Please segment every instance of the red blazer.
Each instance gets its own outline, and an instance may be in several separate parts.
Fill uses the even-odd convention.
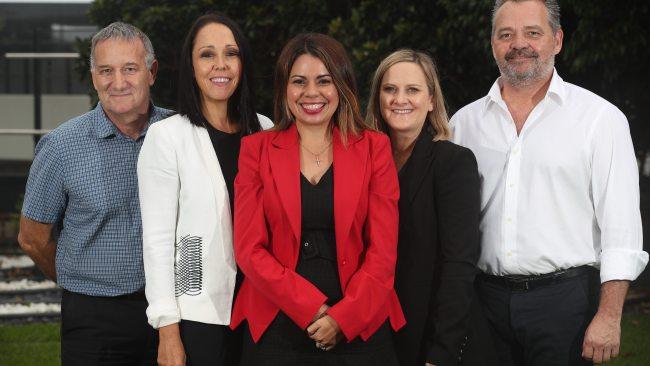
[[[239,172],[235,181],[235,214],[234,239],[235,259],[246,276],[235,302],[230,327],[235,328],[246,318],[253,339],[256,343],[280,310],[304,330],[327,298],[317,287],[295,272],[298,258],[301,233],[301,214],[299,142],[295,125],[286,130],[262,132],[243,138],[239,160]],[[362,132],[359,136],[349,135],[347,149],[342,142],[337,127],[333,132],[334,188],[334,212],[338,270],[344,297],[327,312],[336,321],[347,339],[352,340],[359,335],[366,341],[388,317],[396,331],[406,323],[393,284],[396,258],[399,187],[388,136],[375,132]]]

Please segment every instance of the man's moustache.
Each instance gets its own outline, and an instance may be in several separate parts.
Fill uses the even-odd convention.
[[[505,59],[508,60],[512,59],[516,57],[523,57],[536,58],[539,56],[538,53],[530,49],[519,49],[517,50],[513,50],[509,52],[505,55]]]

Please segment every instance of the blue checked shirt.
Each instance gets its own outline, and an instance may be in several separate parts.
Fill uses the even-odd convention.
[[[144,288],[144,275],[142,253],[142,230],[138,194],[136,167],[139,152],[143,142],[146,128],[137,140],[122,135],[106,116],[100,103],[94,110],[66,122],[45,136],[39,141],[28,179],[22,213],[26,217],[39,222],[58,225],[62,223],[57,242],[56,259],[57,282],[63,288],[73,292],[94,296],[115,296],[135,292]],[[149,124],[167,117],[171,111],[151,106]]]

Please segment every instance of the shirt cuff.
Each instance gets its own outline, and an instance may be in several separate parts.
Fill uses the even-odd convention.
[[[154,329],[158,329],[165,326],[176,323],[179,323],[181,318],[178,308],[157,309],[150,305],[146,311],[149,323]]]
[[[619,249],[608,249],[602,251],[600,265],[600,273],[601,283],[613,280],[627,280],[632,281],[636,279],[644,269],[648,262],[648,253],[641,250]]]
[[[58,218],[57,215],[49,214],[36,211],[31,209],[24,206],[21,213],[23,216],[33,221],[46,224],[54,224],[58,222]]]

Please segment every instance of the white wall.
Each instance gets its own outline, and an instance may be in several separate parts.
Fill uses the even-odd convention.
[[[42,104],[41,111],[42,129],[52,129],[71,118],[83,114],[91,108],[89,95],[41,95]],[[33,94],[0,94],[0,129],[33,129],[34,120],[33,113]],[[29,135],[4,135],[0,132],[0,160],[32,160],[34,148],[33,137]]]

